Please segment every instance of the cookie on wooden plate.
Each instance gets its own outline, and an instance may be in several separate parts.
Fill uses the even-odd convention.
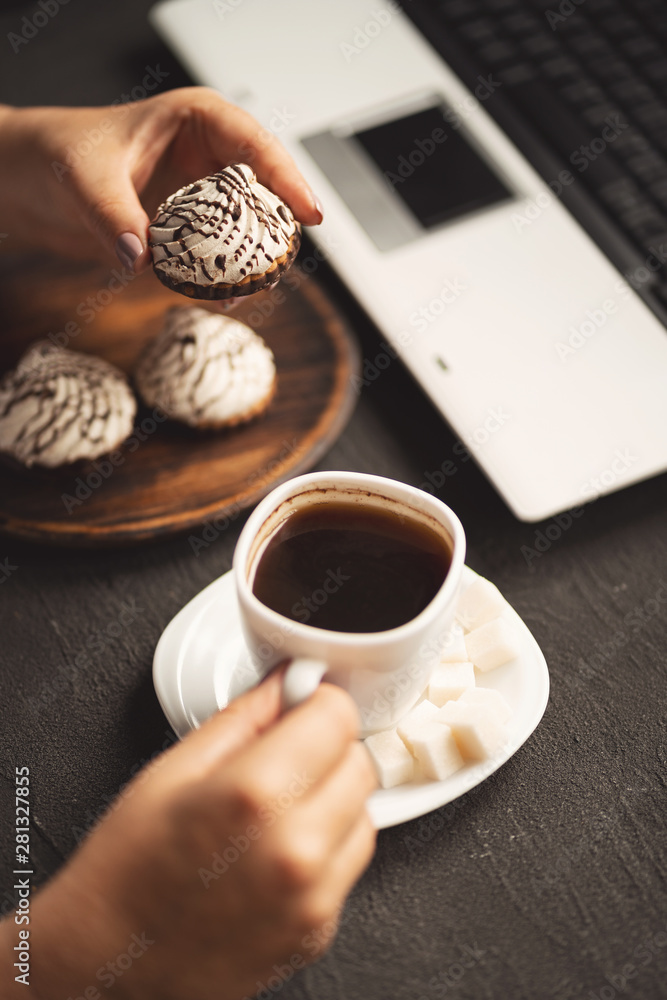
[[[97,357],[61,348],[47,341],[40,341],[28,348],[15,368],[0,379],[0,453],[23,466],[55,468],[98,458],[115,450],[132,432],[137,405],[125,375],[109,362]]]
[[[234,318],[213,313],[199,307],[175,307],[167,312],[163,329],[143,350],[133,375],[141,397],[148,406],[161,406],[171,418],[201,429],[230,427],[247,421],[257,416],[267,408],[275,392],[276,370],[273,355],[262,339],[249,327]]]

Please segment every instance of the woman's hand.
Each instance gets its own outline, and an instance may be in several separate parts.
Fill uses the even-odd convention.
[[[6,245],[44,249],[75,257],[117,256],[123,265],[138,274],[150,264],[150,252],[146,250],[147,226],[159,203],[181,186],[236,162],[249,162],[260,180],[288,203],[297,219],[308,226],[320,223],[322,216],[319,203],[280,142],[246,112],[224,100],[217,92],[202,86],[170,91],[142,101],[95,108],[39,108],[17,109],[0,107],[0,226],[12,239]]]
[[[281,676],[273,675],[141,772],[61,872],[32,902],[30,927],[31,987],[40,999],[121,997],[125,1000],[234,1000],[257,993],[268,980],[285,979],[318,956],[332,939],[343,900],[371,858],[376,836],[364,804],[377,783],[370,759],[357,737],[358,713],[347,693],[324,683],[307,702],[278,719]],[[6,953],[15,927],[5,923],[2,938]]]

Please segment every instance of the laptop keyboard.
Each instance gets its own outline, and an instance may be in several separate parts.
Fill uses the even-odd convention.
[[[527,135],[543,146],[578,179],[637,254],[636,265],[650,261],[651,281],[664,303],[667,296],[667,0],[455,0],[406,0],[404,7],[455,70],[461,71],[450,57],[452,41],[464,49],[467,65],[499,82],[497,92],[527,128]],[[525,143],[518,142],[530,160],[535,161]]]

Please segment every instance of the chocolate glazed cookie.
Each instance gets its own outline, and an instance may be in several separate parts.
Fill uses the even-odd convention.
[[[300,230],[289,208],[273,193],[257,182],[254,172],[247,164],[236,164],[184,187],[171,196],[162,204],[148,230],[155,273],[166,286],[191,298],[204,299],[220,299],[251,294],[275,284],[292,263],[300,247]]]
[[[171,418],[201,429],[231,427],[256,417],[267,408],[275,391],[276,372],[273,354],[260,337],[246,325],[231,317],[221,316],[199,306],[172,308],[167,312],[163,329],[144,349],[135,370],[135,381],[146,406],[162,406]]]
[[[0,381],[0,455],[25,467],[54,468],[94,459],[113,451],[131,434],[136,412],[136,402],[123,373],[103,359],[58,347],[47,341],[40,341],[28,348],[13,371],[8,372]]]

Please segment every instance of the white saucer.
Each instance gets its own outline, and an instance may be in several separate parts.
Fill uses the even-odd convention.
[[[217,710],[258,682],[259,676],[251,662],[243,639],[232,572],[228,572],[204,589],[178,613],[163,632],[155,651],[153,669],[154,686],[161,706],[169,722],[179,737],[198,727]],[[508,605],[503,615],[518,629],[522,654],[517,659],[478,677],[481,686],[492,687],[501,692],[514,711],[508,726],[509,738],[501,753],[492,760],[466,766],[444,781],[419,781],[374,793],[369,800],[369,810],[377,828],[385,828],[425,814],[455,799],[477,785],[509,759],[531,734],[540,722],[548,701],[549,677],[545,659],[537,643],[517,613]],[[477,576],[470,568],[464,567],[463,590]]]

